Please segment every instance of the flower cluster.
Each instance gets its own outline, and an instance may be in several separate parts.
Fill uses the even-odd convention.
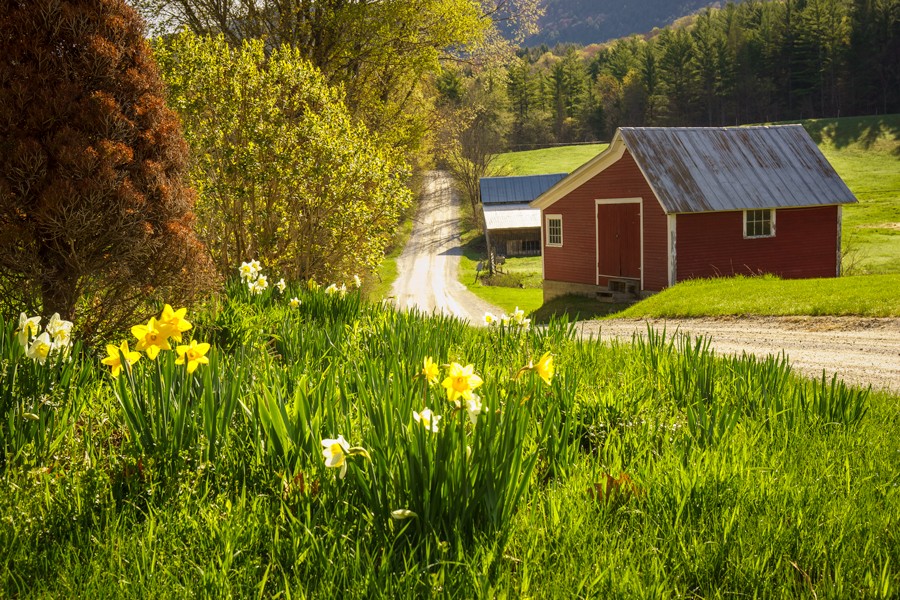
[[[447,367],[446,376],[441,385],[446,391],[448,400],[453,404],[456,410],[466,409],[470,422],[474,425],[482,411],[482,403],[480,397],[473,392],[483,384],[483,380],[474,372],[474,366],[470,364],[464,367],[458,363],[454,362]],[[442,416],[436,414],[427,406],[420,412],[413,411],[413,419],[431,432],[437,432]],[[430,384],[438,383],[439,377],[439,367],[430,356],[424,359],[423,367],[419,374]]]
[[[54,353],[64,357],[71,345],[71,331],[73,326],[72,322],[61,319],[57,312],[52,315],[44,331],[40,332],[41,316],[28,317],[25,313],[21,313],[16,331],[17,339],[25,350],[28,357],[42,364]]]
[[[243,262],[239,268],[240,277],[247,285],[251,293],[259,295],[263,293],[269,286],[268,277],[262,273],[261,266],[258,260],[252,260],[248,262]],[[282,277],[274,286],[283,294],[287,285]]]
[[[185,319],[186,308],[175,310],[166,303],[159,317],[151,317],[147,324],[134,325],[131,330],[137,341],[133,352],[125,340],[119,347],[112,344],[107,345],[108,356],[100,362],[111,367],[111,372],[114,377],[118,376],[123,366],[134,364],[141,356],[140,352],[144,352],[150,360],[155,360],[162,350],[173,350],[170,340],[179,344],[183,342],[183,334],[192,328],[192,324]],[[199,343],[192,339],[189,344],[176,345],[175,350],[178,356],[174,364],[186,364],[188,373],[192,373],[202,364],[209,364],[209,359],[206,355],[210,348],[209,343]],[[126,365],[121,363],[124,357]]]
[[[499,318],[490,312],[485,313],[483,317],[483,321],[486,325],[491,326],[499,324],[506,326],[514,325],[526,329],[530,328],[531,320],[525,316],[525,312],[518,307],[516,309],[512,315],[502,314]]]

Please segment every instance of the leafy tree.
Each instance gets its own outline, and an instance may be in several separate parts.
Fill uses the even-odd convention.
[[[4,310],[60,314],[64,319],[76,321],[84,337],[92,338],[128,324],[155,298],[172,304],[188,302],[211,285],[214,273],[204,247],[192,234],[194,193],[186,186],[187,148],[176,116],[165,106],[163,86],[136,13],[121,0],[1,0],[0,5],[0,175],[0,301]]]
[[[198,36],[186,30],[156,46],[157,56],[170,90],[170,103],[180,112],[194,157],[190,175],[200,194],[197,209],[199,234],[207,242],[219,270],[227,272],[246,259],[256,257],[284,277],[342,280],[379,263],[401,212],[410,202],[403,165],[377,144],[364,126],[352,120],[338,89],[327,84],[323,76],[292,47],[282,46],[267,52],[261,40],[246,41],[234,48],[222,37]]]
[[[426,148],[434,106],[430,81],[441,71],[441,63],[447,61],[481,61],[510,53],[509,43],[499,34],[498,26],[522,34],[532,31],[539,11],[539,0],[386,0],[376,1],[340,0],[236,0],[225,2],[202,0],[138,0],[138,4],[150,15],[159,15],[171,27],[185,25],[197,34],[221,34],[231,46],[238,47],[243,40],[264,39],[269,49],[287,44],[321,71],[329,84],[344,86],[347,105],[355,117],[363,121],[380,140],[414,158]]]

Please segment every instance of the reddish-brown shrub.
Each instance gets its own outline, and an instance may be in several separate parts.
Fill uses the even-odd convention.
[[[154,299],[176,304],[188,303],[213,283],[214,272],[206,250],[192,234],[194,192],[186,185],[187,149],[176,115],[165,106],[163,84],[143,35],[140,17],[122,0],[0,0],[0,307],[5,312],[58,313],[74,322],[88,339],[131,323]]]

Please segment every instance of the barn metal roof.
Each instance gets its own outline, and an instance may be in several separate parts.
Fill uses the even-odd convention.
[[[541,227],[541,213],[540,209],[529,208],[527,204],[523,205],[484,205],[484,211],[485,225],[488,230],[539,228]]]
[[[567,173],[507,177],[485,177],[480,179],[481,201],[484,205],[491,204],[527,203],[532,201],[567,175]]]
[[[684,213],[856,203],[856,199],[801,125],[782,125],[726,128],[670,128],[652,127],[640,128],[622,127],[618,133],[645,176],[667,213]]]

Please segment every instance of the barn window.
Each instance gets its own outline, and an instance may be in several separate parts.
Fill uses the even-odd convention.
[[[546,219],[547,237],[547,246],[552,246],[561,247],[563,242],[562,227],[562,215],[547,215]]]
[[[775,235],[775,213],[774,209],[764,209],[762,210],[750,210],[744,211],[744,237],[749,238],[772,237]]]

